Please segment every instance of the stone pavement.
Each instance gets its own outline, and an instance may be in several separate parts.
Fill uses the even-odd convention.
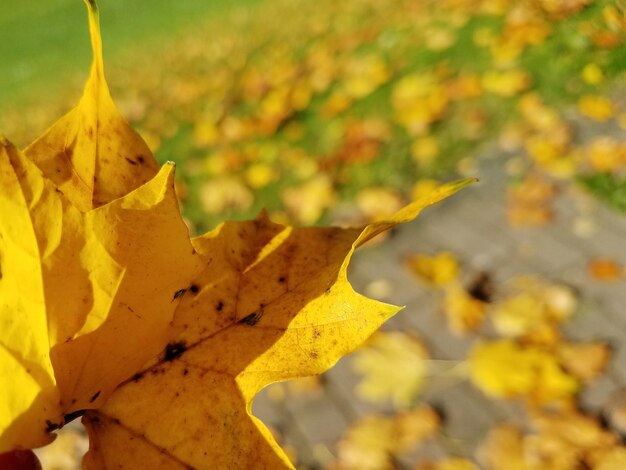
[[[392,330],[408,330],[417,332],[427,345],[434,359],[457,360],[465,358],[473,339],[456,337],[449,334],[442,314],[438,311],[440,302],[436,294],[426,290],[403,268],[401,260],[407,254],[417,252],[433,253],[442,250],[453,251],[470,271],[485,271],[491,274],[496,285],[518,274],[535,274],[571,285],[580,293],[582,304],[574,318],[565,326],[566,335],[573,339],[596,339],[608,341],[614,348],[610,369],[583,392],[582,407],[590,411],[598,411],[609,395],[618,388],[626,385],[626,368],[622,366],[626,360],[626,287],[623,281],[610,283],[591,280],[587,275],[587,262],[594,257],[606,257],[625,263],[626,217],[597,204],[592,212],[597,230],[592,236],[584,239],[574,234],[573,227],[580,215],[581,193],[567,189],[556,199],[556,220],[541,228],[511,230],[506,222],[504,157],[496,151],[487,151],[479,172],[480,182],[438,205],[428,209],[415,221],[400,228],[383,244],[363,249],[353,260],[350,278],[357,291],[364,292],[372,281],[386,279],[394,290],[383,300],[407,307],[383,327]],[[351,358],[347,357],[324,376],[324,388],[321,394],[290,394],[281,401],[270,400],[266,390],[257,398],[253,409],[258,416],[285,436],[284,443],[294,447],[299,458],[299,468],[322,468],[350,421],[375,411],[389,411],[360,400],[353,389],[359,378],[350,367]],[[469,384],[461,380],[434,379],[422,395],[424,401],[445,410],[445,449],[432,445],[423,449],[417,457],[435,457],[443,453],[470,456],[493,423],[519,419],[522,411],[514,404],[487,399]],[[594,201],[582,198],[583,205]],[[413,466],[407,462],[405,468]]]

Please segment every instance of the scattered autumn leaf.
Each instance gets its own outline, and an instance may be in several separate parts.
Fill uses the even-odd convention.
[[[405,264],[410,271],[420,279],[430,283],[436,286],[442,286],[450,283],[458,279],[459,273],[459,262],[453,253],[449,252],[440,252],[432,256],[421,254],[415,254],[407,257]]]
[[[613,259],[603,258],[596,258],[589,261],[587,269],[589,277],[595,280],[605,282],[610,282],[619,280],[623,277],[624,271],[623,267]]]
[[[429,356],[426,347],[417,339],[402,332],[378,332],[366,345],[355,353],[353,368],[364,376],[355,389],[362,398],[377,402],[391,401],[395,408],[405,409],[414,402],[420,391],[427,372],[427,360]]]
[[[330,469],[335,470],[391,470],[395,468],[392,462],[394,457],[408,451],[426,439],[433,437],[439,431],[440,421],[438,414],[431,408],[426,405],[413,410],[404,412],[391,416],[381,416],[377,415],[369,416],[353,424],[338,445],[338,462]]]

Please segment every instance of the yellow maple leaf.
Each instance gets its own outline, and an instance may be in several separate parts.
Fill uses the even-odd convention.
[[[423,463],[415,467],[414,470],[478,470],[478,468],[475,464],[468,460],[461,458],[450,457],[436,462],[429,462]]]
[[[366,346],[355,353],[353,368],[364,376],[356,389],[358,394],[364,398],[377,402],[391,401],[395,407],[406,408],[415,400],[420,390],[427,371],[427,365],[428,353],[424,345],[416,339],[401,332],[379,332],[368,342]]]
[[[520,337],[530,335],[536,330],[540,330],[545,326],[554,326],[570,318],[573,314],[577,306],[577,299],[573,289],[564,285],[550,282],[531,276],[523,275],[514,278],[509,282],[510,286],[506,296],[493,305],[490,314],[494,327],[499,334],[509,337]]]
[[[100,206],[126,194],[146,182],[158,172],[158,166],[148,147],[138,134],[128,125],[117,109],[110,95],[105,78],[97,8],[94,0],[84,0],[89,2],[93,13],[89,18],[94,58],[90,75],[81,99],[76,107],[53,125],[50,129],[27,148],[25,153],[76,207],[83,211]]]
[[[457,280],[459,276],[459,262],[453,253],[443,251],[431,256],[419,253],[408,257],[405,263],[408,269],[419,278],[436,286],[443,286]]]
[[[563,343],[558,345],[558,353],[564,368],[570,373],[584,381],[588,381],[600,375],[604,370],[610,356],[610,349],[607,344],[600,342],[591,342],[587,343]]]
[[[483,467],[489,470],[498,470],[506,468],[508,470],[534,470],[532,466],[527,463],[524,453],[523,437],[522,433],[517,427],[507,424],[500,424],[489,431],[487,437],[480,446],[477,452],[479,461]]]
[[[615,107],[611,100],[603,96],[591,95],[583,95],[578,102],[578,107],[581,113],[594,120],[602,122],[606,121],[614,116],[615,112]]]
[[[528,399],[533,403],[545,403],[556,402],[569,399],[579,390],[579,382],[573,377],[565,373],[557,359],[553,354],[540,348],[529,346],[525,347],[509,340],[480,341],[469,354],[470,376],[475,385],[485,393],[491,396],[499,398],[511,398],[520,397]]]
[[[181,218],[174,188],[174,166],[169,162],[158,172],[143,142],[118,115],[106,88],[103,72],[97,10],[93,0],[87,0],[95,60],[81,103],[27,149],[26,157],[3,138],[0,144],[0,250],[1,264],[0,293],[0,452],[41,446],[52,440],[51,432],[81,414],[90,434],[90,449],[84,461],[86,468],[292,468],[290,463],[262,423],[250,413],[254,395],[269,383],[323,372],[366,339],[399,308],[368,299],[354,292],[346,277],[353,250],[382,232],[414,218],[422,209],[456,192],[471,180],[444,185],[385,219],[362,228],[291,228],[272,223],[265,214],[250,222],[228,222],[192,241]],[[76,142],[71,158],[61,153],[68,142]]]
[[[482,80],[482,85],[485,90],[499,96],[507,97],[511,97],[526,89],[530,86],[531,82],[530,76],[523,70],[509,70],[505,71],[491,71],[484,74]]]
[[[449,329],[453,333],[457,335],[463,335],[470,331],[475,331],[482,323],[485,315],[486,307],[486,303],[479,299],[475,298],[463,287],[458,283],[453,283],[448,285],[444,286],[444,302],[443,311],[446,317]]]
[[[408,451],[426,439],[434,436],[439,431],[440,419],[436,412],[428,406],[423,406],[413,410],[402,412],[392,416],[372,415],[353,423],[346,434],[338,444],[338,461],[335,465],[331,466],[331,470],[394,470],[393,457]]]

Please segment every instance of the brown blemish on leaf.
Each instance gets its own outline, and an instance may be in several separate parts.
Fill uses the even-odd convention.
[[[264,313],[263,307],[258,310],[250,314],[238,321],[238,323],[247,325],[252,326],[256,325],[258,322],[262,317]]]
[[[216,309],[219,313],[220,312],[222,311],[224,307],[224,303],[221,301],[219,301],[216,307]]]
[[[187,349],[186,342],[182,341],[177,342],[169,343],[166,347],[163,354],[163,360],[167,362],[172,361],[180,357]]]
[[[89,402],[92,403],[100,396],[101,392],[102,391],[98,391],[90,398]]]
[[[198,285],[194,284],[192,284],[189,289],[191,293],[196,294],[198,293],[200,289]]]
[[[137,382],[142,379],[142,378],[144,374],[142,371],[141,373],[137,373],[130,379],[134,382]]]
[[[184,295],[187,289],[185,288],[184,288],[175,292],[172,300],[173,301],[177,299],[183,295]]]
[[[83,416],[86,412],[88,410],[81,409],[64,415],[64,424],[62,425],[66,425],[71,422],[78,418]]]
[[[61,428],[62,426],[62,424],[55,423],[49,420],[46,420],[46,425],[45,429],[46,433],[50,433]]]

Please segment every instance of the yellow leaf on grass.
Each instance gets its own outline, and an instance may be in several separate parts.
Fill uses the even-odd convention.
[[[158,172],[158,166],[150,150],[138,134],[129,126],[112,101],[105,78],[97,8],[94,0],[84,0],[89,9],[89,24],[94,56],[91,72],[80,101],[77,106],[53,125],[49,130],[26,149],[25,153],[81,212],[100,206],[126,194],[146,182]]]
[[[356,196],[356,202],[360,211],[366,218],[366,220],[375,220],[389,216],[401,208],[403,204],[401,196],[394,190],[382,187],[372,187],[361,190]]]
[[[581,77],[587,84],[592,85],[596,85],[602,83],[604,80],[604,74],[600,66],[596,63],[587,63],[583,68],[581,72]]]
[[[528,74],[522,70],[511,70],[507,71],[491,71],[484,74],[482,80],[482,85],[485,90],[497,95],[505,97],[511,97],[516,95],[530,86],[531,80]]]
[[[623,141],[607,136],[600,136],[591,140],[585,147],[585,153],[588,161],[592,169],[597,172],[616,172],[626,168],[626,145]]]
[[[309,225],[318,221],[326,209],[330,207],[335,200],[335,193],[331,182],[327,175],[321,174],[306,182],[297,187],[292,187],[285,189],[282,195],[282,201],[294,220],[304,225]]]
[[[353,368],[364,376],[356,389],[359,395],[366,399],[377,402],[383,402],[390,400],[395,407],[405,408],[414,402],[422,386],[427,370],[428,353],[424,345],[416,339],[401,332],[379,332],[368,342],[366,346],[355,353]]]
[[[614,116],[615,112],[615,108],[612,102],[608,98],[594,95],[585,95],[578,100],[578,107],[581,113],[594,120],[602,122],[606,121]]]

